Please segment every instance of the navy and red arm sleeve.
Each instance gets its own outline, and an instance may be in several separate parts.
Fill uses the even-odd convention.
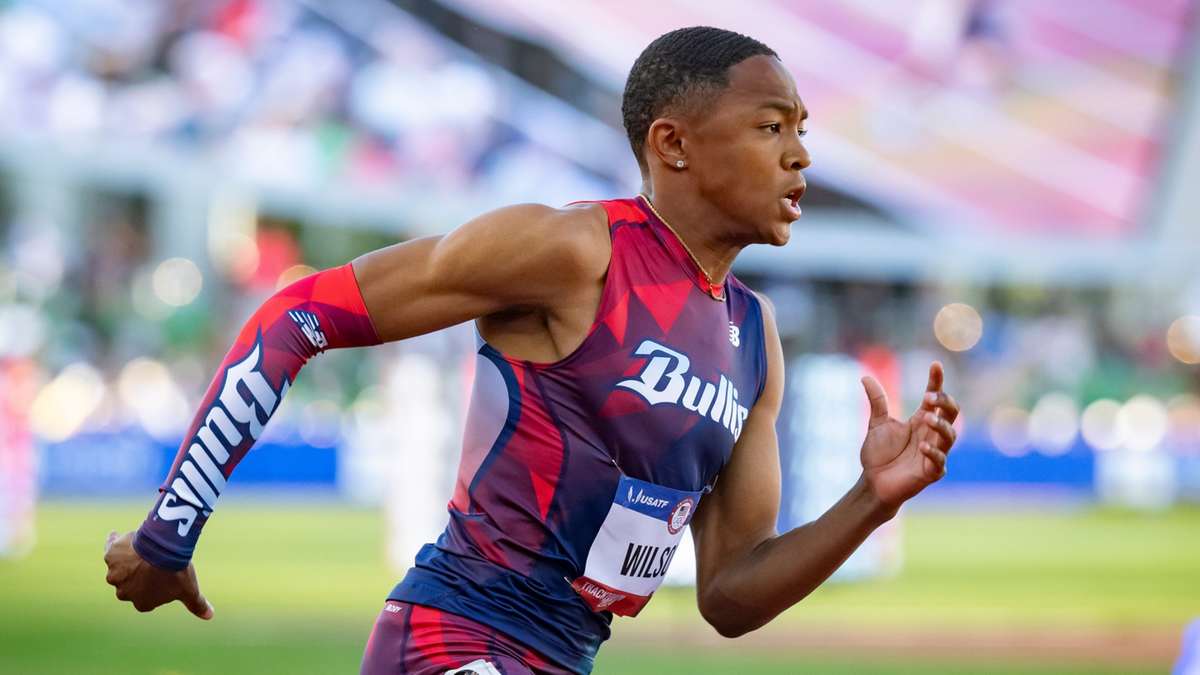
[[[257,439],[305,362],[325,349],[375,345],[381,343],[369,317],[350,264],[303,278],[270,297],[245,324],[209,387],[162,488],[157,503],[135,535],[132,545],[139,555],[154,566],[170,571],[183,570],[190,560],[199,535],[231,473]]]

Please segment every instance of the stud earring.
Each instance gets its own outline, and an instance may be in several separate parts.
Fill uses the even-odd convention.
[[[685,166],[685,162],[683,160],[679,160],[676,165],[678,168],[682,168]]]

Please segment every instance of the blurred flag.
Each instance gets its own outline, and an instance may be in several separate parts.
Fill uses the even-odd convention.
[[[19,359],[0,363],[0,558],[23,556],[32,549],[36,535],[35,523],[36,477],[33,439],[29,423],[29,410],[36,384],[36,368],[27,360]]]
[[[1171,675],[1200,675],[1200,618],[1191,621],[1184,630],[1182,649],[1180,657],[1173,670]]]

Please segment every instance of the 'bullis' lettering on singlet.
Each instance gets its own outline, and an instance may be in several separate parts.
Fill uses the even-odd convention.
[[[649,357],[639,376],[619,381],[615,386],[626,388],[636,393],[652,405],[666,404],[679,405],[702,416],[708,415],[732,434],[735,440],[739,437],[749,412],[747,408],[739,403],[739,391],[724,375],[720,375],[717,383],[703,382],[695,374],[688,378],[691,361],[685,354],[650,340],[644,340],[635,351],[635,355]]]

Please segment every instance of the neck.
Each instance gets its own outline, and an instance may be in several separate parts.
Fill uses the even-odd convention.
[[[731,230],[727,218],[722,217],[719,211],[698,197],[675,196],[669,191],[655,191],[648,183],[643,185],[642,194],[648,198],[662,219],[666,221],[696,258],[703,271],[710,275],[712,283],[719,286],[724,284],[733,262],[744,245],[734,242],[728,234]]]

